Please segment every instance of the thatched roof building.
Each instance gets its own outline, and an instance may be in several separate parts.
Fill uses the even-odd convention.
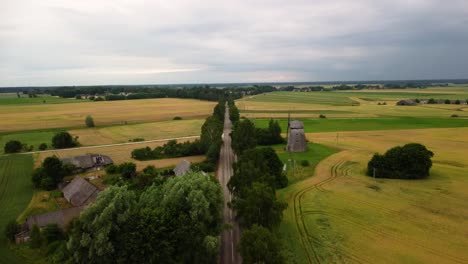
[[[286,150],[289,152],[302,152],[307,151],[307,144],[304,130],[304,126],[302,122],[295,120],[293,121],[288,122],[288,140]]]
[[[70,202],[74,206],[80,206],[88,204],[94,201],[97,197],[99,191],[97,187],[86,180],[78,176],[76,176],[71,182],[62,189],[65,199]]]
[[[191,163],[190,162],[186,160],[181,160],[173,170],[176,176],[181,176],[189,172],[190,170]]]
[[[62,161],[64,163],[68,163],[73,164],[76,168],[84,170],[90,169],[96,167],[101,167],[109,165],[113,163],[113,160],[109,157],[105,155],[97,154],[86,154],[86,155],[70,157],[68,158],[63,158]]]

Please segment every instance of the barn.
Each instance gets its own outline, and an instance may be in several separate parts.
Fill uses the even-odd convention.
[[[297,120],[292,121],[288,122],[288,140],[286,150],[289,152],[303,152],[307,151],[307,143],[304,130],[304,126],[303,123]]]
[[[105,155],[97,154],[88,154],[84,155],[65,158],[61,159],[64,164],[69,163],[67,164],[72,164],[79,170],[87,170],[93,168],[103,167],[109,165],[113,163],[113,160],[109,157]]]
[[[73,180],[62,189],[63,194],[66,200],[74,206],[83,206],[95,201],[96,198],[99,191],[97,187],[88,181],[81,177],[76,176]]]

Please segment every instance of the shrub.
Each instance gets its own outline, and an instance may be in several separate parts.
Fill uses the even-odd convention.
[[[146,140],[143,138],[132,138],[134,139],[130,139],[129,142],[141,142]]]
[[[451,117],[454,118],[459,117],[457,114],[452,114]]]
[[[431,159],[434,154],[421,144],[415,143],[407,144],[402,147],[398,146],[389,150],[383,155],[375,154],[369,162],[367,173],[369,176],[373,176],[375,171],[375,177],[382,178],[411,179],[419,179],[429,176],[429,171],[432,166],[432,162]]]
[[[460,100],[456,100],[455,103],[456,104],[460,104],[461,103]]]
[[[48,147],[49,146],[45,143],[41,143],[39,146],[39,150],[41,150],[42,151],[47,149]]]
[[[118,173],[118,167],[116,165],[112,164],[110,165],[108,165],[105,169],[106,173],[109,174],[114,174]]]
[[[95,127],[95,125],[93,117],[90,115],[88,115],[85,119],[85,123],[86,127],[92,128],[90,127]]]
[[[306,167],[310,166],[310,164],[308,160],[302,160],[301,162],[301,166]]]
[[[436,103],[435,99],[431,98],[428,100],[428,104],[436,104]]]
[[[4,152],[7,153],[15,153],[20,152],[23,148],[23,146],[21,142],[16,140],[11,140],[6,143],[4,147]]]
[[[58,190],[55,190],[50,192],[50,196],[53,198],[59,198],[63,197],[63,193],[62,192]]]
[[[322,114],[321,115],[320,113],[319,118],[326,118],[326,116]]]
[[[34,224],[30,233],[30,247],[33,248],[39,248],[42,244],[42,238],[40,230],[37,224]]]
[[[413,100],[417,103],[420,103],[420,100],[418,99]]]
[[[176,116],[172,119],[175,120],[182,120],[182,117],[178,116]]]
[[[443,102],[446,104],[451,104],[451,101],[448,99],[447,99]]]
[[[41,234],[47,244],[49,244],[55,241],[64,239],[64,235],[58,225],[54,223],[50,223],[45,226],[42,231]]]
[[[131,162],[126,162],[119,165],[119,170],[123,178],[130,178],[136,175],[136,164]]]
[[[57,132],[52,139],[52,146],[55,148],[60,149],[65,148],[69,148],[77,146],[77,143],[68,132]]]
[[[21,229],[19,224],[15,221],[17,220],[10,220],[5,227],[4,232],[5,237],[12,242],[16,241],[15,240],[15,236],[20,230]]]

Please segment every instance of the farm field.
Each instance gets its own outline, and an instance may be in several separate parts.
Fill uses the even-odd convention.
[[[8,221],[16,218],[28,204],[32,196],[32,185],[30,176],[32,171],[33,160],[31,155],[11,155],[9,156],[0,157],[0,223],[0,229],[3,233],[4,228]],[[28,261],[19,257],[9,249],[7,242],[3,235],[0,241],[0,263],[10,264],[19,263],[26,263]]]
[[[189,120],[175,120],[147,123],[123,125],[82,129],[68,130],[72,136],[78,136],[80,144],[87,146],[104,144],[123,143],[135,138],[143,138],[146,140],[150,140],[172,138],[187,136],[196,136],[200,135],[201,127],[204,121],[203,119],[193,119]]]
[[[397,90],[390,90],[380,91],[368,90],[348,92],[275,92],[248,97],[237,101],[237,105],[243,116],[250,118],[286,118],[289,112],[296,118],[317,118],[321,113],[330,118],[386,117],[438,117],[449,118],[453,113],[461,117],[468,118],[468,105],[444,104],[440,104],[430,105],[424,104],[413,106],[395,106],[396,102],[402,99],[415,98],[455,99],[464,100],[468,99],[468,87],[461,90],[452,90],[448,89],[445,93],[435,91],[431,93],[424,91],[419,93]],[[378,105],[385,102],[387,105]]]
[[[25,105],[0,105],[0,133],[31,130],[43,130],[57,128],[72,128],[85,127],[84,120],[87,115],[92,115],[97,126],[108,125],[163,121],[172,120],[175,116],[179,116],[185,119],[197,119],[204,118],[211,114],[214,102],[203,101],[190,99],[177,99],[166,98],[162,99],[151,99],[133,100],[90,102],[84,101],[79,103],[65,104]]]
[[[52,131],[32,131],[30,132],[17,132],[9,134],[0,134],[0,146],[2,147],[0,150],[0,154],[4,152],[3,146],[10,140],[17,140],[24,144],[33,145],[34,147],[33,151],[37,151],[40,144],[45,143],[50,147],[52,138],[56,132]]]
[[[337,147],[343,150],[328,157],[317,165],[314,176],[279,191],[279,197],[288,202],[289,206],[285,213],[279,232],[287,246],[288,256],[293,263],[319,262],[326,263],[468,263],[468,236],[468,207],[466,207],[468,182],[467,172],[468,160],[466,153],[468,146],[468,128],[449,128],[445,129],[429,129],[382,131],[342,132],[337,145],[335,133],[308,133],[307,137],[310,141],[332,147]],[[384,152],[395,145],[402,145],[411,142],[422,143],[435,153],[430,178],[423,180],[404,180],[374,179],[364,175],[368,161],[375,152]]]

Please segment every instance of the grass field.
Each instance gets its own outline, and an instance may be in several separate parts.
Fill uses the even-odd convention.
[[[0,157],[0,229],[2,233],[0,240],[0,263],[10,264],[19,263],[25,263],[28,261],[17,256],[10,250],[6,241],[3,235],[4,228],[9,220],[16,219],[19,215],[27,206],[32,196],[32,185],[30,176],[32,171],[33,160],[31,155],[13,155]]]
[[[416,129],[431,128],[443,128],[464,127],[468,127],[468,119],[454,118],[422,118],[400,117],[396,117],[394,118],[363,118],[341,119],[304,119],[300,120],[304,123],[305,132],[330,132],[353,131],[382,130]],[[267,127],[269,120],[267,119],[257,119],[253,121],[257,127]],[[287,131],[287,119],[279,119],[279,123],[284,133]]]
[[[33,151],[37,151],[40,144],[42,143],[46,143],[50,149],[51,145],[51,140],[55,133],[55,131],[31,131],[29,132],[17,132],[9,134],[3,134],[5,135],[0,134],[0,153],[4,153],[4,147],[6,143],[11,140],[17,140],[24,144],[33,145],[34,147]]]
[[[468,197],[468,179],[467,175],[468,159],[466,152],[468,145],[468,128],[453,128],[449,129],[432,129],[358,132],[342,132],[337,146],[335,133],[309,133],[308,139],[321,144],[342,148],[341,152],[330,156],[317,165],[314,176],[279,191],[279,197],[289,203],[279,231],[286,245],[291,263],[336,263],[468,263],[468,224],[468,208],[466,204]],[[423,180],[403,180],[373,179],[364,175],[367,162],[374,152],[383,152],[394,146],[409,142],[419,142],[424,144],[435,153],[430,178]]]
[[[35,98],[30,98],[26,95],[20,94],[21,98],[18,98],[16,93],[0,93],[0,105],[24,105],[39,104],[44,105],[51,104],[55,104],[72,103],[81,102],[81,100],[72,99],[68,98],[62,98],[54,96],[46,95],[39,95]]]
[[[80,103],[64,104],[24,105],[0,105],[0,133],[17,131],[34,130],[57,128],[85,127],[84,120],[87,115],[92,115],[97,126],[151,122],[172,120],[176,116],[180,116],[185,119],[198,119],[207,117],[211,113],[215,103],[204,101],[188,99],[175,99],[166,98],[162,99],[127,100],[119,101],[88,102],[84,101]]]

